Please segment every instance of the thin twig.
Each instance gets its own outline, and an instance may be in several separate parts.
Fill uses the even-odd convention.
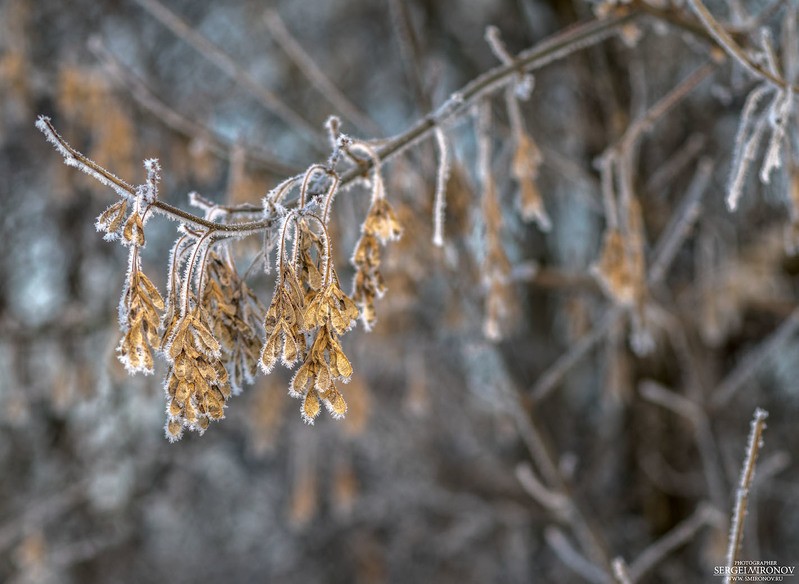
[[[672,552],[692,539],[699,530],[706,525],[720,523],[723,519],[718,511],[712,505],[701,502],[692,515],[678,524],[667,533],[644,550],[630,565],[629,574],[633,582],[637,581],[647,572]]]
[[[744,50],[716,20],[700,0],[688,0],[689,5],[710,34],[720,47],[752,74],[784,90],[789,89],[796,92],[799,88],[793,87],[784,80],[754,63],[749,57]]]
[[[389,6],[392,23],[400,46],[400,54],[417,103],[422,112],[431,108],[432,103],[429,93],[424,83],[424,76],[422,72],[419,41],[414,29],[406,0],[389,0]]]
[[[37,126],[56,147],[63,156],[67,164],[76,167],[85,172],[103,184],[111,187],[121,196],[131,200],[136,200],[136,189],[130,184],[99,165],[69,145],[56,131],[49,118],[42,116],[37,120]],[[182,221],[195,226],[217,231],[231,235],[243,237],[271,228],[275,223],[275,219],[269,218],[262,221],[231,223],[227,224],[210,221],[159,200],[150,203],[148,207],[157,211],[175,220]],[[258,213],[262,210],[248,205],[246,208],[248,213]]]
[[[647,180],[645,184],[644,192],[651,193],[658,193],[664,189],[692,163],[702,152],[707,142],[706,137],[702,134],[696,133],[691,135],[688,139],[675,150],[673,155],[666,160]]]
[[[694,431],[694,436],[701,459],[708,492],[712,500],[719,510],[726,500],[726,489],[718,465],[720,456],[708,417],[705,411],[699,404],[663,387],[653,381],[644,381],[640,387],[640,392],[643,398],[655,404],[670,410],[678,415],[685,417],[691,424]]]
[[[622,557],[618,557],[613,560],[612,564],[614,577],[618,584],[632,584],[634,582],[629,573],[629,568]]]
[[[562,531],[554,527],[548,527],[545,531],[545,540],[555,553],[564,565],[590,582],[597,584],[608,584],[610,580],[609,576],[601,569],[578,552],[572,545]]]
[[[654,284],[660,284],[665,277],[666,272],[699,216],[701,211],[701,197],[706,192],[713,170],[713,162],[709,159],[704,159],[699,162],[697,170],[688,188],[687,192],[663,233],[652,255],[655,259],[650,268],[649,275],[649,281]]]
[[[264,21],[274,40],[305,76],[314,88],[343,116],[361,128],[375,134],[379,133],[379,128],[368,116],[356,107],[330,79],[303,48],[290,32],[276,10],[268,10],[264,17]]]
[[[643,135],[650,131],[655,123],[659,120],[715,71],[717,67],[716,63],[710,62],[699,67],[679,83],[650,107],[646,111],[643,115],[635,120],[627,129],[615,149],[629,151]]]
[[[545,398],[552,392],[563,377],[606,336],[618,320],[624,313],[624,309],[614,305],[606,313],[602,320],[550,366],[538,379],[530,391],[530,397],[535,401],[539,401]]]
[[[699,197],[708,181],[703,177],[711,171],[706,165],[701,165],[692,184],[696,188],[690,188],[662,235],[656,246],[651,265],[657,268],[656,272],[651,272],[647,283],[652,287],[657,286],[666,274],[676,256],[676,252],[685,240],[699,215],[694,209],[699,203]],[[600,342],[624,314],[624,307],[614,306],[606,312],[602,320],[547,369],[538,379],[530,391],[530,397],[535,401],[539,401],[551,393],[563,377],[573,367]]]
[[[515,472],[517,479],[526,492],[534,499],[545,508],[557,516],[565,516],[567,512],[571,507],[571,503],[567,497],[561,493],[551,490],[540,482],[529,464],[523,463],[516,466]]]
[[[731,580],[731,569],[735,566],[743,537],[743,528],[746,516],[749,492],[754,476],[756,462],[759,451],[762,446],[762,435],[765,428],[765,423],[768,413],[758,407],[754,413],[747,445],[747,449],[738,490],[736,497],[736,502],[732,517],[730,535],[726,559],[727,572],[723,583],[728,584]]]
[[[636,148],[641,138],[653,128],[655,123],[661,119],[674,107],[683,100],[697,87],[715,71],[717,67],[715,63],[709,62],[696,69],[650,107],[628,127],[619,141],[607,149],[603,159],[616,162],[622,204],[622,208],[626,208],[633,197],[633,171],[637,152]]]
[[[760,368],[772,354],[783,346],[799,329],[799,308],[796,308],[776,330],[759,344],[755,349],[748,353],[717,387],[710,402],[711,408],[715,410],[723,408]]]

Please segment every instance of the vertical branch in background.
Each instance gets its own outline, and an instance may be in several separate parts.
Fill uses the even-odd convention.
[[[767,412],[757,407],[754,413],[739,485],[736,496],[736,501],[731,522],[731,528],[726,559],[728,571],[725,577],[724,584],[731,582],[730,570],[736,563],[743,538],[743,531],[747,508],[749,493],[754,477],[756,460],[763,443],[762,435],[766,426],[765,421],[768,416]]]

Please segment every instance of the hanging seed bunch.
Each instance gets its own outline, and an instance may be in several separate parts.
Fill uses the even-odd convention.
[[[480,177],[482,194],[481,207],[484,229],[484,254],[481,267],[481,278],[485,291],[483,329],[484,336],[494,342],[501,341],[511,325],[512,315],[517,303],[510,277],[512,267],[502,242],[503,222],[502,211],[492,170],[491,109],[489,101],[483,101],[476,109],[476,127],[478,150],[478,172]]]
[[[221,345],[214,337],[207,324],[209,315],[200,306],[196,306],[178,320],[164,352],[166,359],[170,366],[166,377],[165,388],[167,396],[167,437],[171,440],[179,440],[184,429],[205,432],[211,420],[218,420],[224,418],[224,407],[232,392],[228,374],[221,360]]]
[[[392,207],[385,197],[385,189],[379,160],[372,149],[366,150],[373,158],[374,162],[372,182],[372,193],[371,204],[365,220],[361,227],[361,236],[356,245],[351,262],[356,270],[353,282],[353,299],[360,309],[362,322],[366,330],[371,330],[376,321],[375,300],[383,296],[387,289],[380,269],[381,265],[380,246],[399,239],[402,234],[402,228]]]
[[[509,84],[505,90],[506,107],[514,144],[514,152],[510,169],[512,177],[518,185],[518,191],[516,203],[522,218],[526,222],[535,222],[540,230],[546,232],[551,229],[551,221],[544,206],[543,199],[536,183],[540,166],[543,160],[542,153],[532,136],[527,130],[521,111],[519,100],[528,100],[534,87],[534,78],[529,74],[517,74],[515,83]],[[505,65],[513,64],[513,58],[502,41],[499,30],[493,26],[488,26],[485,33],[485,39],[495,56]]]
[[[253,381],[259,369],[268,374],[279,360],[287,369],[300,365],[291,382],[289,394],[302,400],[301,416],[311,424],[324,404],[334,417],[342,417],[348,408],[336,384],[350,380],[354,370],[342,347],[341,338],[359,318],[358,305],[343,290],[334,265],[328,224],[332,202],[341,180],[334,168],[341,158],[340,148],[352,142],[344,137],[336,138],[335,150],[327,165],[314,164],[304,174],[289,178],[267,195],[262,209],[252,212],[252,206],[222,207],[192,193],[190,203],[206,211],[202,219],[158,200],[159,164],[154,160],[145,160],[146,182],[135,188],[76,151],[61,138],[45,117],[36,124],[63,155],[68,165],[75,166],[114,190],[121,198],[98,217],[95,225],[108,241],[118,241],[129,249],[129,267],[119,308],[122,339],[117,350],[128,372],[154,372],[154,354],[159,354],[168,364],[164,384],[166,399],[166,436],[174,442],[187,430],[203,433],[213,421],[222,419],[229,398]],[[362,279],[377,296],[385,290],[379,271],[379,252],[376,245],[398,237],[401,230],[384,194],[379,166],[375,171],[371,206],[361,234],[372,243],[358,244]],[[237,271],[230,247],[233,239],[266,233],[265,256],[277,241],[276,284],[271,303],[266,311],[253,291]],[[154,211],[179,220],[178,237],[170,253],[165,297],[142,271],[140,253],[145,244],[145,224]],[[301,184],[298,202],[290,211],[280,202],[295,186]],[[250,221],[234,220],[234,212],[256,217]]]
[[[240,393],[244,385],[253,383],[258,371],[258,364],[262,347],[261,333],[265,310],[253,291],[239,276],[232,259],[229,248],[226,247],[222,256],[212,251],[209,255],[207,270],[207,281],[203,301],[204,308],[207,314],[217,315],[212,322],[212,331],[215,338],[219,340],[223,361],[228,364],[228,370],[233,394]]]
[[[156,160],[146,160],[145,165],[147,172],[147,182],[136,190],[133,208],[122,226],[128,203],[125,199],[113,205],[97,218],[96,227],[106,233],[107,240],[118,239],[120,228],[122,232],[121,243],[129,248],[128,272],[119,307],[119,321],[123,336],[117,348],[118,357],[129,373],[143,372],[147,374],[153,373],[154,367],[152,351],[160,349],[160,339],[158,331],[160,317],[158,312],[164,309],[164,301],[157,289],[141,269],[140,250],[145,244],[144,223],[148,205],[157,198],[157,184],[160,179],[160,168]]]
[[[261,368],[266,374],[271,371],[279,359],[288,368],[301,363],[291,382],[289,394],[302,400],[301,413],[306,422],[312,423],[324,404],[334,417],[344,416],[347,407],[343,397],[335,385],[336,381],[348,382],[352,374],[352,367],[341,346],[340,336],[350,330],[358,316],[358,308],[350,297],[343,292],[333,264],[331,240],[327,228],[330,206],[338,186],[338,177],[334,172],[315,166],[307,171],[303,180],[300,196],[300,208],[304,209],[312,177],[322,169],[329,185],[321,202],[322,215],[306,211],[292,212],[286,215],[282,228],[277,260],[278,279],[272,301],[267,311],[264,326],[267,338],[261,356]],[[293,250],[290,258],[288,251],[288,237],[293,232]]]

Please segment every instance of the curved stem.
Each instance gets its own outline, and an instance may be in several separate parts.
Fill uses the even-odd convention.
[[[340,180],[338,174],[333,171],[328,172],[332,178],[332,183],[325,196],[324,206],[323,210],[322,219],[325,224],[328,222],[330,209],[332,205],[332,201],[337,191]]]
[[[277,266],[279,282],[279,286],[283,284],[283,264],[285,252],[285,242],[289,223],[294,220],[296,226],[296,212],[292,211],[286,216],[279,241],[278,258]],[[295,235],[296,240],[297,235]]]
[[[300,173],[285,180],[267,194],[267,203],[273,205],[277,204],[284,195],[287,192],[293,187],[302,175]],[[260,213],[264,210],[256,208]]]
[[[183,248],[183,244],[190,235],[184,234],[175,241],[171,257],[168,289],[169,293],[169,301],[172,302],[173,295],[176,285],[178,282],[178,274],[180,267],[182,264],[182,255],[187,251]]]
[[[192,253],[187,269],[187,274],[184,283],[183,282],[182,299],[183,303],[181,316],[185,316],[189,310],[190,289],[194,266],[197,258],[197,255],[202,246],[203,242],[213,234],[214,230],[210,229],[199,238]]]
[[[305,206],[307,195],[307,191],[311,177],[315,171],[320,170],[328,174],[328,169],[324,166],[320,164],[313,164],[306,170],[301,189],[300,193],[299,206],[301,209]]]
[[[330,266],[332,262],[332,247],[328,231],[324,222],[318,215],[311,213],[307,213],[307,216],[315,220],[321,228],[325,246],[323,262],[323,289],[329,285],[330,281],[330,272],[331,274]]]
[[[209,241],[209,245],[204,246],[202,258],[199,263],[200,273],[199,280],[197,288],[197,300],[198,304],[202,303],[202,299],[204,291],[206,271],[207,260],[210,250],[211,246]]]

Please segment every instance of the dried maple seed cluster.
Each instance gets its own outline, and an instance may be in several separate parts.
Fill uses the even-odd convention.
[[[290,395],[302,399],[301,414],[309,424],[317,417],[323,402],[334,417],[343,416],[347,407],[342,395],[335,386],[335,380],[348,381],[352,374],[352,367],[341,347],[339,337],[351,328],[359,314],[355,303],[341,290],[339,280],[332,263],[329,236],[322,220],[315,216],[302,217],[292,213],[285,220],[278,258],[278,280],[273,298],[265,318],[266,340],[261,356],[261,367],[268,374],[280,358],[285,367],[292,367],[299,361],[303,362],[290,384]],[[289,261],[285,252],[287,235],[293,222],[294,229],[294,246],[293,261]],[[312,223],[321,228],[322,235],[313,232]]]
[[[148,185],[136,192],[133,209],[122,225],[129,202],[124,199],[111,206],[97,218],[96,225],[97,229],[106,233],[105,240],[117,239],[122,226],[122,244],[129,248],[129,267],[125,286],[119,308],[119,321],[123,336],[117,348],[118,357],[130,373],[143,372],[147,374],[153,373],[154,367],[152,351],[160,349],[161,341],[158,332],[160,317],[157,311],[165,309],[164,301],[157,289],[146,275],[141,271],[139,251],[145,244],[143,215],[141,208],[150,201],[150,196],[156,192],[157,173],[152,170],[155,161],[149,160],[145,164],[148,170]]]
[[[161,340],[158,333],[159,319],[158,310],[164,310],[164,301],[159,292],[146,275],[137,268],[132,270],[121,301],[126,315],[123,325],[123,336],[117,349],[120,359],[130,373],[141,372],[152,373],[154,368],[153,358],[151,349],[158,350],[161,344]]]
[[[190,204],[206,210],[202,220],[158,200],[159,165],[155,159],[143,162],[148,175],[144,184],[134,187],[85,157],[66,143],[44,117],[36,123],[69,163],[113,189],[121,198],[97,217],[96,226],[106,240],[118,240],[129,249],[129,269],[118,313],[123,336],[117,353],[129,372],[154,372],[153,353],[159,353],[168,364],[164,385],[167,417],[165,432],[170,441],[179,440],[186,429],[203,433],[212,421],[222,419],[228,399],[254,380],[258,368],[269,374],[279,359],[288,368],[301,364],[290,383],[289,394],[302,400],[301,413],[304,420],[312,424],[324,405],[337,418],[344,415],[348,407],[335,382],[349,382],[354,370],[342,347],[341,336],[351,329],[360,315],[358,304],[363,306],[367,328],[374,323],[374,300],[386,290],[380,270],[380,245],[399,238],[402,231],[394,211],[384,197],[379,159],[368,145],[339,137],[328,165],[314,164],[303,174],[287,179],[265,197],[265,221],[231,222],[235,207],[221,207],[195,194],[189,197]],[[344,144],[369,152],[375,164],[371,203],[354,256],[356,302],[342,290],[333,262],[327,221],[341,179],[334,169]],[[230,247],[231,240],[260,232],[265,233],[263,254],[267,256],[274,240],[278,245],[276,287],[267,311],[236,270]],[[144,228],[151,210],[179,219],[178,237],[170,254],[165,299],[141,269],[139,251],[145,244]],[[297,205],[288,211],[280,200],[298,184],[302,185]],[[273,228],[275,218],[283,218],[279,234]]]
[[[179,321],[165,349],[165,355],[170,365],[166,378],[167,408],[168,419],[166,428],[169,439],[179,439],[184,428],[204,432],[211,420],[218,420],[224,418],[224,407],[231,394],[231,388],[227,371],[221,361],[221,347],[207,326],[208,316],[201,307],[196,307]]]
[[[516,147],[511,166],[511,173],[519,186],[517,205],[524,221],[534,221],[542,231],[549,231],[551,227],[551,222],[544,206],[542,197],[536,183],[539,167],[542,161],[541,153],[533,138],[521,130],[516,137]]]
[[[341,290],[338,278],[331,265],[329,270],[328,283],[318,293],[306,295],[306,305],[303,317],[306,328],[310,330],[316,328],[316,335],[300,367],[291,382],[290,391],[292,395],[303,399],[301,409],[304,419],[310,422],[319,414],[319,401],[323,401],[334,418],[343,416],[347,408],[345,401],[335,385],[336,380],[347,382],[353,373],[352,367],[341,346],[339,337],[351,328],[358,316],[358,310],[353,301]]]
[[[128,202],[125,198],[109,206],[97,219],[95,225],[97,230],[105,233],[104,240],[111,241],[115,239],[119,236],[119,231],[125,218],[127,209]]]
[[[250,287],[239,276],[231,259],[227,253],[224,259],[212,251],[207,262],[207,282],[204,289],[203,306],[207,314],[215,315],[211,322],[213,336],[219,341],[222,361],[229,365],[230,380],[233,394],[241,393],[244,383],[253,383],[257,373],[262,344],[261,333],[264,308]]]
[[[265,374],[269,374],[280,358],[286,367],[293,367],[305,347],[303,311],[304,295],[295,271],[291,263],[286,262],[280,268],[278,283],[275,290],[272,301],[266,313],[264,325],[266,336],[266,341],[261,352],[260,365]]]
[[[383,195],[382,179],[375,170],[373,198],[371,205],[361,229],[361,236],[357,244],[351,261],[356,270],[353,282],[353,292],[352,297],[361,312],[361,319],[365,329],[370,331],[376,322],[375,299],[383,296],[386,291],[385,283],[380,269],[381,260],[379,243],[384,245],[388,242],[398,240],[402,234],[402,228],[392,207]]]

